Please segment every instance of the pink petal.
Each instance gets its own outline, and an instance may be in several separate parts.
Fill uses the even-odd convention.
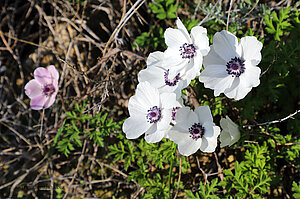
[[[44,95],[39,95],[41,96],[38,96],[32,99],[30,104],[32,109],[35,110],[39,110],[43,109],[46,102],[48,98],[48,97]]]
[[[54,103],[56,98],[57,92],[53,93],[50,97],[49,96],[45,102],[44,107],[47,108],[49,108],[52,104],[53,106],[53,102]]]
[[[45,68],[41,67],[37,67],[39,68],[35,69],[34,74],[35,79],[41,84],[43,85],[50,84],[51,84],[54,78],[52,77],[50,72]]]
[[[54,65],[51,65],[47,67],[47,69],[50,73],[53,78],[57,80],[59,79],[59,74]]]
[[[36,97],[42,95],[42,86],[37,80],[33,79],[34,80],[30,80],[25,86],[25,92],[27,96],[31,99]]]
[[[59,89],[58,84],[58,82],[55,78],[52,83],[52,85],[53,85],[55,89],[55,94],[56,92],[55,96],[56,95]]]

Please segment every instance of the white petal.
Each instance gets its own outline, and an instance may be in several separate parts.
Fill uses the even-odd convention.
[[[133,139],[137,138],[148,130],[152,124],[148,123],[145,116],[143,115],[133,115],[135,116],[131,116],[125,120],[122,127],[123,131],[126,135],[126,138],[129,139]]]
[[[203,124],[207,122],[213,123],[211,122],[213,122],[213,118],[211,114],[211,110],[210,110],[209,106],[205,105],[206,106],[200,106],[195,109],[194,112],[197,114],[199,122],[201,123],[199,124]]]
[[[215,52],[213,44],[211,47],[210,45],[210,50],[208,54],[206,55],[208,56],[204,56],[203,60],[203,64],[205,68],[206,67],[210,65],[222,65],[226,66],[227,62]]]
[[[238,40],[235,35],[225,30],[220,31],[222,32],[218,32],[214,35],[213,40],[213,47],[216,53],[221,57],[227,62],[231,60],[232,58],[241,56],[241,48],[238,44]]]
[[[168,131],[158,131],[152,134],[145,134],[145,139],[147,143],[154,143],[158,142],[162,140],[162,138],[164,138],[167,132]]]
[[[196,78],[195,77],[200,75],[200,71],[202,67],[203,58],[201,52],[198,50],[196,50],[196,56],[192,59],[194,60],[189,60],[191,61],[187,64],[186,69],[186,74],[187,78],[192,79]]]
[[[160,100],[159,93],[158,89],[155,88],[151,86],[149,82],[142,82],[138,84],[136,90],[136,94],[137,101],[138,101],[142,104],[149,107],[150,108],[154,106],[160,106]]]
[[[206,88],[214,89],[214,90],[218,92],[215,92],[215,96],[218,96],[220,93],[225,91],[225,89],[230,88],[234,79],[235,78],[230,75],[229,76],[226,70],[226,67],[221,65],[211,65],[207,67],[201,72],[201,73],[199,77],[199,81],[203,83]]]
[[[150,83],[152,87],[159,88],[165,85],[164,74],[166,72],[164,69],[157,67],[153,66],[155,67],[148,67],[147,69],[141,70],[138,74],[138,81],[140,82],[144,82],[146,81]]]
[[[218,126],[214,126],[213,128],[214,132],[214,136],[209,137],[205,136],[205,133],[204,136],[202,139],[202,143],[200,149],[201,151],[210,153],[215,151],[215,150],[217,146],[217,137],[219,136],[220,132],[220,128]]]
[[[168,47],[177,48],[178,48],[179,51],[179,47],[185,43],[189,43],[189,42],[186,37],[183,31],[182,31],[178,29],[168,28],[165,32],[164,34],[165,42]]]
[[[169,139],[176,143],[178,146],[178,150],[180,153],[181,154],[185,156],[188,156],[196,152],[200,147],[201,143],[201,139],[195,140],[194,140],[190,137],[189,133],[183,133],[171,130],[169,133]]]
[[[188,42],[189,43],[191,43],[191,40],[188,32],[186,28],[183,24],[179,18],[177,18],[176,22],[177,28],[181,31],[182,31]]]
[[[183,59],[182,60],[182,56],[180,54],[179,47],[177,48],[168,48],[164,53],[163,67],[165,68],[172,69],[179,71],[183,69],[188,61],[189,60]]]
[[[207,138],[203,137],[202,140],[201,147],[200,145],[200,150],[203,152],[210,153],[214,152],[217,146],[217,138],[215,137],[211,138]]]
[[[164,58],[164,53],[159,51],[155,51],[155,52],[149,54],[149,55],[146,62],[148,68],[149,67],[160,67],[162,66],[162,62]]]
[[[174,130],[185,132],[188,132],[188,130],[193,124],[198,123],[199,123],[197,115],[192,111],[191,111],[189,107],[181,107],[176,113],[175,117],[176,123],[174,127],[173,126]]]
[[[245,68],[246,68],[244,73],[240,75],[240,81],[242,81],[244,82],[246,87],[257,87],[260,83],[260,79],[261,69],[259,67],[253,66],[247,60],[245,63]]]
[[[234,98],[235,100],[239,100],[244,98],[251,90],[252,89],[251,87],[247,87],[246,83],[244,81],[240,81],[240,78],[235,78],[233,82],[231,87],[225,90],[224,93],[228,98]]]
[[[203,124],[201,125],[203,126],[205,130],[204,135],[204,137],[211,138],[209,137],[213,137],[215,136],[214,132],[215,134],[214,129],[214,123],[212,122],[206,122]]]
[[[240,138],[240,132],[237,125],[233,122],[232,121],[227,115],[226,118],[222,118],[220,122],[220,123],[222,130],[220,137],[221,144],[221,148],[222,147],[229,145],[230,146],[237,142]]]
[[[170,123],[172,119],[172,110],[170,109],[162,109],[161,112],[161,118],[157,123],[157,129],[160,131],[167,130],[169,127]]]
[[[252,36],[248,36],[241,38],[240,43],[240,44],[242,47],[242,57],[246,60],[252,60],[255,65],[257,65],[260,63],[261,59],[261,54],[260,52],[263,46],[263,44],[259,41],[258,41],[256,37]]]
[[[201,52],[202,56],[206,56],[208,53],[210,49],[209,44],[209,40],[207,36],[207,32],[206,28],[200,26],[196,26],[191,29],[191,35],[193,42],[196,46],[199,51]]]
[[[133,96],[129,99],[128,106],[129,115],[132,116],[130,115],[144,114],[146,115],[147,114],[147,110],[149,110],[149,105],[145,104],[143,101],[139,100],[139,97],[135,95],[136,96]]]
[[[185,156],[188,156],[195,153],[199,149],[201,145],[201,141],[203,140],[199,139],[196,141],[191,138],[189,138],[189,140],[188,138],[184,144],[178,144],[178,149],[179,153]]]
[[[176,94],[174,93],[162,93],[160,99],[161,97],[161,107],[165,109],[172,109],[176,104]]]
[[[220,143],[221,141],[220,147],[222,148],[229,145],[231,140],[231,136],[230,136],[229,132],[225,131],[221,131],[220,136]]]

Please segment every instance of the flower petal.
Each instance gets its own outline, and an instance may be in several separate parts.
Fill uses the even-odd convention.
[[[133,139],[137,138],[147,131],[151,126],[153,124],[148,123],[145,116],[143,115],[133,115],[126,119],[124,123],[123,124],[122,129],[125,134],[127,139]]]
[[[213,44],[211,47],[210,45],[210,50],[208,54],[206,55],[208,56],[204,56],[203,61],[204,68],[205,67],[212,65],[222,65],[226,66],[227,62],[220,56],[215,52]]]
[[[241,48],[238,44],[238,40],[236,36],[229,32],[225,30],[220,31],[222,32],[218,32],[214,35],[213,40],[213,47],[216,53],[221,57],[227,62],[231,60],[232,58],[241,56]]]
[[[58,91],[57,90],[53,93],[52,94],[52,95],[48,97],[47,101],[45,103],[45,108],[49,108],[51,105],[52,107],[52,105],[55,101],[56,96]]]
[[[210,107],[206,105],[204,106],[200,106],[198,107],[193,111],[197,114],[198,118],[198,119],[201,125],[203,125],[203,124],[208,122],[213,123],[213,119],[210,108],[208,108]]]
[[[191,37],[198,50],[200,51],[202,56],[206,56],[208,53],[210,49],[209,44],[209,40],[207,36],[207,32],[206,28],[205,28],[201,26],[196,26],[191,29]]]
[[[200,147],[201,143],[201,139],[195,140],[194,140],[190,137],[188,133],[183,133],[175,131],[170,131],[169,134],[169,139],[176,143],[178,146],[178,150],[180,153],[181,154],[185,156],[188,156],[196,152]]]
[[[227,118],[222,118],[220,122],[220,123],[222,130],[221,134],[220,135],[221,147],[227,146],[228,145],[230,146],[237,142],[240,138],[240,132],[237,125],[227,116],[225,117]]]
[[[207,67],[205,67],[205,68],[201,73],[199,77],[199,81],[203,83],[204,83],[204,87],[209,88],[215,90],[214,95],[217,96],[221,93],[225,91],[226,89],[230,88],[235,77],[233,77],[226,72],[226,67],[221,65],[211,65]]]
[[[32,98],[36,98],[35,97],[43,95],[42,85],[36,80],[34,79],[32,80],[30,80],[25,86],[25,92],[28,97],[32,99]]]
[[[54,77],[52,77],[50,72],[45,68],[41,67],[37,67],[39,68],[35,69],[34,74],[35,79],[41,84],[44,85],[48,84],[52,84]]]
[[[224,93],[228,98],[235,98],[233,99],[238,100],[242,99],[251,91],[252,87],[247,87],[247,83],[246,85],[245,81],[240,81],[241,79],[236,77],[232,83],[231,87],[225,90]]]
[[[32,99],[31,98],[31,102],[30,104],[32,109],[35,110],[39,110],[43,109],[45,104],[48,99],[48,97],[44,95],[41,95],[36,97]]]
[[[187,63],[189,62],[181,57],[183,56],[180,55],[179,47],[177,48],[169,48],[165,51],[163,65],[164,68],[173,69],[178,71],[182,70],[185,66],[186,62]]]
[[[178,131],[184,132],[188,132],[189,131],[188,129],[194,124],[199,122],[198,119],[197,114],[192,111],[191,111],[189,107],[182,107],[176,112],[175,119],[176,123],[174,127],[171,129]]]
[[[163,93],[160,95],[161,101],[161,107],[165,109],[172,109],[175,105],[176,107],[176,94],[174,93]]]
[[[162,138],[164,138],[167,132],[168,131],[156,131],[155,133],[151,134],[145,134],[145,139],[147,143],[154,143],[158,142],[162,140]]]
[[[50,73],[52,77],[58,81],[59,77],[59,74],[54,65],[51,65],[47,67],[47,69]]]
[[[217,138],[213,137],[215,138],[208,138],[204,137],[203,136],[202,141],[200,148],[201,151],[206,153],[210,153],[214,152],[217,146]]]
[[[213,128],[214,132],[214,136],[208,137],[207,138],[204,134],[204,137],[202,139],[202,143],[200,149],[201,151],[209,153],[214,152],[217,146],[217,137],[219,136],[220,132],[220,128],[218,126],[214,126]]]
[[[222,148],[229,145],[231,140],[231,136],[230,136],[229,132],[225,131],[221,131],[220,136],[220,143],[221,141],[220,146]]]
[[[260,79],[261,69],[258,67],[254,66],[247,61],[245,63],[245,68],[246,68],[244,73],[239,77],[241,81],[243,81],[244,82],[246,87],[257,87],[260,83]]]
[[[142,82],[137,85],[136,92],[135,97],[136,95],[136,100],[142,105],[145,107],[150,108],[154,106],[160,106],[160,100],[159,93],[158,89],[155,88],[151,86],[149,82]]]
[[[154,52],[149,54],[149,55],[146,62],[148,68],[149,67],[160,67],[162,66],[162,62],[164,58],[164,53],[160,51],[156,51]]]
[[[173,48],[178,49],[179,52],[179,47],[185,43],[190,43],[190,42],[187,38],[185,34],[182,30],[170,28],[169,28],[165,31],[164,36],[166,45],[170,48],[170,47]]]
[[[176,23],[178,29],[182,31],[188,42],[190,43],[191,41],[189,34],[186,28],[183,24],[179,18],[177,18]]]
[[[246,60],[250,60],[252,61],[254,65],[258,65],[260,63],[261,59],[261,52],[260,52],[263,46],[263,44],[259,41],[258,41],[256,37],[252,36],[247,36],[242,38],[241,37],[240,44],[242,48],[242,57]]]
[[[164,86],[165,85],[164,74],[166,71],[159,67],[155,67],[149,67],[145,69],[140,71],[138,74],[138,81],[140,82],[144,82],[146,81],[150,83],[151,85],[152,86],[156,88],[160,88]]]
[[[161,114],[162,115],[160,120],[157,123],[157,128],[160,132],[161,131],[169,129],[171,120],[172,120],[172,110],[170,109],[162,109]]]
[[[195,77],[200,75],[200,71],[202,67],[203,58],[199,50],[197,50],[196,53],[197,54],[194,58],[194,59],[189,62],[186,67],[186,74],[187,78],[192,79],[196,78]]]
[[[149,105],[139,99],[139,96],[133,95],[135,96],[132,96],[129,100],[128,105],[128,109],[130,116],[140,114],[138,115],[143,114],[144,114],[146,118],[147,111],[152,107],[149,107]]]

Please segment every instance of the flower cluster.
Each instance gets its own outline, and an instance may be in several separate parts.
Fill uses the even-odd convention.
[[[260,70],[257,66],[261,59],[261,54],[262,44],[254,37],[244,37],[239,42],[235,36],[226,30],[214,34],[213,43],[210,47],[207,35],[207,30],[200,26],[193,27],[190,34],[178,17],[176,23],[178,29],[168,28],[164,34],[166,43],[168,47],[165,52],[156,51],[150,54],[146,62],[147,68],[139,72],[138,77],[139,84],[138,84],[135,95],[130,98],[128,105],[130,117],[123,123],[123,129],[128,139],[134,139],[144,134],[145,140],[149,143],[159,142],[163,138],[167,138],[178,144],[178,151],[183,155],[188,156],[194,153],[199,149],[203,152],[214,152],[217,146],[217,139],[220,134],[221,147],[230,146],[240,139],[240,133],[237,125],[232,122],[228,117],[222,119],[221,124],[222,130],[214,124],[212,115],[208,106],[200,106],[193,111],[189,107],[185,107],[181,97],[182,89],[186,88],[195,77],[199,75],[199,81],[203,83],[205,87],[214,90],[214,95],[217,96],[223,93],[228,97],[238,100],[244,98],[251,89],[259,85]],[[201,73],[202,63],[204,65],[204,69]]]

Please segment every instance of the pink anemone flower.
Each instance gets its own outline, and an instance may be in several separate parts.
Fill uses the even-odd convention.
[[[46,68],[48,69],[41,67],[38,67],[34,72],[34,77],[35,79],[29,81],[25,86],[25,92],[27,96],[31,99],[31,103],[30,104],[32,109],[36,110],[40,110],[44,108],[48,108],[54,103],[56,96],[58,92],[58,84],[59,74],[55,67],[56,66],[51,65]]]

